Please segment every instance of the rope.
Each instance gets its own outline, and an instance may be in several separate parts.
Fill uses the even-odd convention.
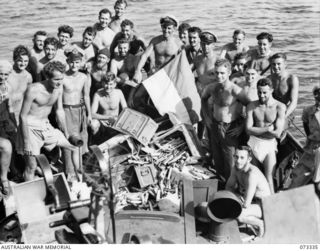
[[[294,120],[294,117],[288,117],[288,119],[289,123],[293,125],[297,131],[298,130],[304,137],[307,137],[307,135],[295,124],[293,120]]]

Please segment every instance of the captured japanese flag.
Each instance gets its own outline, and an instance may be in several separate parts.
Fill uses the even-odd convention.
[[[194,75],[193,75],[184,50],[175,57],[175,58],[153,75],[144,81],[143,84],[150,96],[155,106],[160,114],[163,115],[167,113],[174,113],[181,123],[194,124],[200,120],[201,100],[196,88]]]

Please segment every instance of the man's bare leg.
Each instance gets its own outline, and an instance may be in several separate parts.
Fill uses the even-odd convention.
[[[24,173],[24,177],[25,181],[30,181],[34,180],[36,168],[37,168],[37,162],[35,156],[33,156],[25,155],[26,164]]]
[[[275,170],[276,164],[276,156],[275,152],[272,152],[267,155],[263,163],[264,169],[264,173],[269,184],[271,192],[271,194],[274,194],[274,190],[273,175],[273,171]]]
[[[239,222],[252,225],[256,227],[258,227],[259,232],[257,236],[262,237],[264,233],[264,223],[262,219],[261,220],[262,214],[262,212],[260,206],[257,204],[252,204],[247,208],[243,208],[241,215],[238,218]]]
[[[64,148],[64,152],[66,149],[67,151],[70,150],[71,152],[72,166],[73,164],[74,170],[74,171],[79,170],[80,170],[80,160],[79,151],[78,147],[75,146],[69,143],[69,140],[68,142],[66,138],[65,141],[60,142],[58,145],[60,147]],[[71,167],[66,167],[66,170],[71,170],[68,168],[73,168]]]
[[[2,191],[5,195],[9,195],[10,193],[9,183],[8,180],[7,176],[9,171],[11,161],[12,151],[12,147],[10,141],[6,139],[2,138],[0,138],[0,153],[1,181],[3,189],[3,191]]]

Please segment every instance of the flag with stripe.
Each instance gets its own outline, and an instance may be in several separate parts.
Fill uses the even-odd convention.
[[[184,50],[182,52],[175,56],[176,57],[158,71],[143,82],[143,84],[158,111],[161,115],[174,113],[181,123],[194,124],[200,120],[201,100],[196,88],[194,75],[193,75]]]

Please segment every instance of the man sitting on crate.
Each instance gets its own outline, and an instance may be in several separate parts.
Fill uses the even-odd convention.
[[[116,78],[114,73],[109,72],[102,76],[101,81],[104,87],[98,90],[94,95],[91,108],[92,117],[93,119],[90,126],[92,130],[93,135],[91,144],[99,144],[103,142],[116,134],[111,127],[117,119],[120,112],[120,106],[122,110],[127,107],[127,103],[121,90],[115,89],[116,85]]]
[[[313,182],[318,183],[320,180],[319,166],[320,164],[320,86],[318,85],[313,88],[313,93],[315,100],[315,104],[307,107],[303,110],[302,117],[303,125],[307,136],[307,140],[306,145],[304,148],[304,152],[299,161],[293,172],[292,177],[292,182],[290,188],[298,187],[306,184],[311,181],[313,176]]]

